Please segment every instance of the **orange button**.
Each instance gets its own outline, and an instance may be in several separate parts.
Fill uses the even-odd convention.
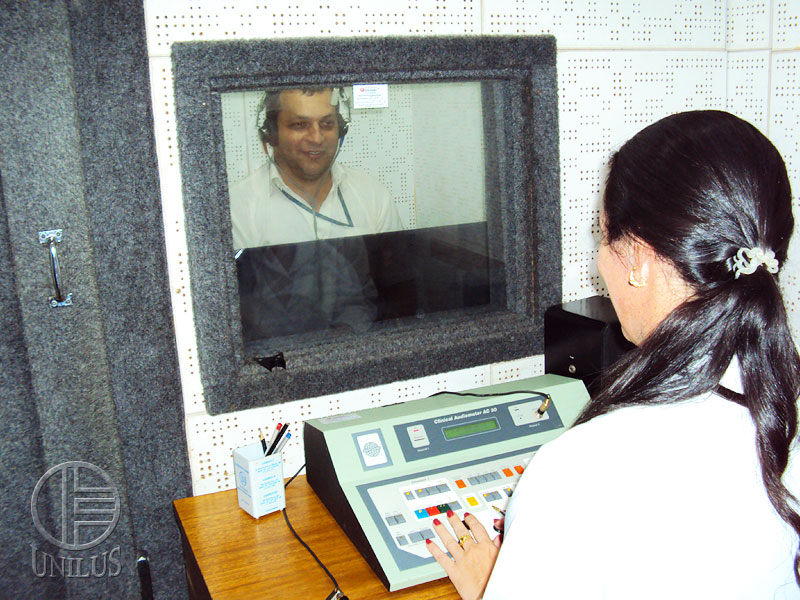
[[[504,468],[506,469],[503,469],[503,473],[504,473],[506,477],[511,477],[513,476],[513,472],[508,468]]]
[[[462,480],[456,480],[455,482],[458,488],[465,488],[466,486],[465,482]]]
[[[522,474],[524,470],[525,469],[521,466],[518,465],[514,467],[514,468],[518,474]]]
[[[428,507],[430,508],[426,508],[426,510],[429,516],[432,516],[440,514],[439,508],[435,507]]]

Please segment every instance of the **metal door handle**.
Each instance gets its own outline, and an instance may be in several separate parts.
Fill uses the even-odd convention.
[[[60,268],[56,248],[56,244],[62,241],[64,232],[60,229],[40,231],[38,234],[39,243],[48,246],[51,272],[55,293],[55,295],[49,298],[49,306],[53,308],[73,305],[72,292],[64,296],[61,287],[61,281]]]

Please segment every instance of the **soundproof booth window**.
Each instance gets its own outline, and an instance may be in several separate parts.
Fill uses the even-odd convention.
[[[212,414],[328,395],[535,355],[543,351],[543,311],[561,300],[561,266],[555,40],[550,36],[505,37],[446,37],[267,40],[175,43],[172,50],[176,117],[198,363],[206,408]]]
[[[505,268],[499,241],[490,239],[487,219],[499,209],[488,199],[483,100],[486,85],[479,81],[425,83],[324,85],[227,92],[220,95],[233,247],[237,273],[242,334],[247,348],[260,355],[284,351],[320,338],[419,325],[425,321],[505,308]]]

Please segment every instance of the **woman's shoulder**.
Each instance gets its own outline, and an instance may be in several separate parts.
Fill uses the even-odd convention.
[[[739,459],[744,454],[749,456],[755,451],[752,419],[744,408],[713,394],[706,394],[687,401],[655,405],[626,407],[618,409],[571,428],[559,437],[543,446],[537,454],[537,461],[543,463],[559,463],[558,467],[590,471],[608,462],[634,464],[645,462],[679,460],[684,457],[699,456],[714,460],[733,451]]]

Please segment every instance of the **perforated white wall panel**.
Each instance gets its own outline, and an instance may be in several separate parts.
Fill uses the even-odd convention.
[[[222,3],[211,0],[144,1],[169,271],[185,406],[189,454],[196,494],[231,488],[231,449],[257,439],[257,430],[287,419],[296,435],[285,450],[285,473],[291,474],[304,463],[300,426],[303,419],[429,395],[443,389],[461,389],[543,373],[542,356],[363,390],[216,417],[206,415],[196,359],[196,346],[190,300],[169,54],[173,41],[320,36],[554,33],[558,41],[562,213],[564,253],[564,300],[570,300],[604,292],[594,265],[597,211],[604,170],[610,151],[643,126],[668,113],[693,108],[726,108],[752,121],[772,138],[786,159],[795,192],[795,213],[800,215],[797,197],[800,190],[800,86],[797,75],[800,47],[800,0],[561,0],[453,0],[377,1],[355,4],[350,0],[294,1],[234,0]],[[800,335],[800,240],[796,236],[791,261],[780,274],[796,332]],[[357,151],[349,139],[343,151]]]
[[[765,48],[769,47],[770,41],[770,18],[771,14],[770,7],[772,0],[729,0],[727,8],[727,46],[729,50],[735,50]]]
[[[728,53],[726,110],[731,112],[747,120],[760,129],[764,134],[768,136],[770,61],[770,50],[756,50],[754,51],[740,51]]]
[[[772,27],[773,31],[772,46],[774,50],[797,50],[800,46],[800,1],[796,0],[773,0],[772,15]]]
[[[800,76],[797,72],[800,68],[800,50],[796,51],[774,53],[772,57],[769,135],[784,157],[789,175],[794,197],[795,232],[790,249],[790,260],[781,273],[781,279],[785,300],[794,329],[795,341],[800,340]],[[800,42],[800,21],[795,20],[795,40]]]
[[[483,33],[526,34],[551,33],[558,39],[560,48],[595,48],[599,49],[620,48],[725,48],[726,4],[724,0],[698,0],[694,1],[674,0],[566,0],[560,1],[538,0],[491,0],[483,3]]]
[[[637,51],[561,51],[558,58],[558,75],[559,81],[563,267],[564,271],[563,297],[565,301],[606,293],[595,266],[596,237],[599,232],[599,210],[605,166],[612,151],[643,127],[671,113],[697,108],[724,108],[726,91],[726,53],[721,51],[649,52]]]

